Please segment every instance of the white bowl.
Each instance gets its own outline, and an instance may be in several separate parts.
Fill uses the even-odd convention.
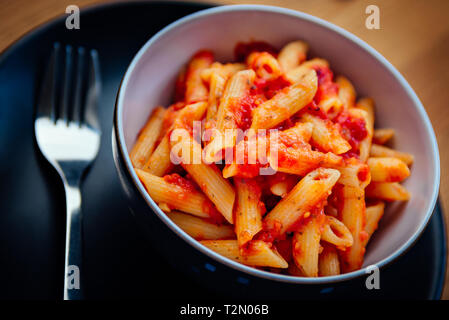
[[[152,37],[141,49],[131,63],[121,85],[117,100],[115,126],[120,154],[133,183],[149,205],[164,223],[183,239],[208,256],[231,267],[250,274],[274,280],[296,283],[326,283],[344,280],[365,274],[366,267],[374,264],[381,267],[391,262],[407,250],[419,237],[430,219],[437,199],[440,176],[439,154],[434,132],[428,117],[419,99],[401,74],[382,56],[366,43],[343,29],[321,19],[296,11],[271,6],[251,5],[237,5],[216,7],[189,15],[171,24]],[[327,59],[335,73],[347,76],[354,84],[359,95],[373,97],[376,103],[376,126],[396,129],[394,144],[397,149],[411,153],[415,156],[411,176],[403,183],[412,194],[411,201],[390,204],[367,250],[363,269],[338,276],[319,278],[303,278],[271,273],[247,267],[227,259],[202,246],[169,220],[149,196],[132,168],[128,154],[134,143],[137,135],[154,107],[160,105],[169,105],[173,96],[175,79],[180,69],[198,49],[211,49],[219,61],[229,61],[233,59],[233,50],[236,43],[257,40],[265,41],[279,48],[290,41],[299,39],[304,40],[310,45],[311,54]]]

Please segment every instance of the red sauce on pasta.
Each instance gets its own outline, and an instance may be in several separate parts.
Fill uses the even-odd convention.
[[[318,80],[318,86],[316,94],[314,98],[314,102],[318,103],[326,97],[338,94],[338,85],[333,82],[333,74],[329,67],[321,66],[317,66],[313,68],[316,72]]]
[[[282,257],[288,262],[290,262],[292,259],[292,243],[291,239],[284,239],[286,240],[281,240],[276,242],[275,247],[276,245],[276,248]]]
[[[163,178],[167,183],[174,184],[180,187],[185,191],[190,192],[197,192],[198,188],[194,182],[185,178],[181,177],[179,174],[175,173],[169,175],[165,175]]]
[[[270,99],[280,91],[286,87],[290,86],[292,83],[283,76],[280,76],[273,79],[269,79],[257,78],[254,82],[254,86],[252,87],[251,94],[259,94],[264,95],[266,99]]]
[[[349,143],[351,145],[352,149],[342,156],[348,157],[358,156],[358,148],[361,141],[367,137],[368,133],[364,119],[352,117],[347,112],[343,112],[336,118],[336,122],[340,125],[342,134]]]
[[[217,210],[215,206],[211,201],[207,200],[205,200],[202,205],[203,211],[209,215],[208,221],[215,224],[220,225],[224,224],[227,222],[226,221],[222,214]]]
[[[234,118],[238,128],[245,130],[249,129],[251,125],[252,119],[252,110],[256,108],[260,103],[265,101],[259,96],[250,94],[239,100],[239,102],[234,106],[233,110]]]

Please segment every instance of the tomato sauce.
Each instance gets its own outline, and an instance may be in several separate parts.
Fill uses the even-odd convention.
[[[282,257],[288,262],[290,262],[292,259],[292,243],[291,239],[284,239],[286,240],[281,240],[276,242],[275,247],[276,245],[276,248]]]
[[[265,42],[261,41],[254,41],[246,43],[241,42],[237,43],[234,49],[234,54],[236,61],[241,61],[239,62],[245,61],[248,56],[253,52],[267,52],[271,54],[276,57],[277,57],[278,50],[269,44]]]
[[[265,101],[258,95],[253,95],[249,94],[251,95],[247,95],[238,101],[238,102],[232,109],[234,118],[238,128],[245,130],[249,129],[251,125],[252,119],[252,110],[256,108],[260,104]]]
[[[273,79],[268,79],[258,78],[254,81],[254,85],[251,89],[251,94],[264,95],[266,99],[270,99],[279,92],[286,87],[290,86],[292,83],[282,75]]]
[[[325,98],[329,96],[336,95],[338,94],[338,85],[333,82],[333,74],[329,67],[321,66],[317,66],[313,68],[316,72],[318,80],[318,86],[317,91],[315,95],[314,100],[317,104]]]
[[[172,173],[174,174],[166,175],[162,178],[168,183],[173,184],[180,187],[185,191],[190,192],[195,192],[199,191],[198,186],[192,181],[182,177],[178,174],[176,173]]]
[[[295,114],[294,117],[299,118],[305,113],[318,117],[321,119],[326,120],[328,119],[328,116],[325,111],[320,108],[315,101],[313,101],[310,103]]]
[[[367,137],[368,133],[364,119],[352,117],[347,112],[343,112],[336,118],[336,122],[340,125],[342,136],[348,141],[352,148],[345,154],[342,156],[346,158],[353,157],[358,157],[359,155],[358,148],[361,141]]]
[[[363,182],[367,180],[370,172],[369,173],[369,168],[368,166],[364,166],[362,169],[357,172],[357,176],[359,180]]]
[[[268,227],[268,226],[264,221],[263,224],[263,228],[254,238],[254,239],[259,240],[261,240],[268,243],[273,243],[275,240],[280,238],[280,231],[282,226],[280,222],[276,221],[272,224],[275,226],[271,227],[272,226]],[[286,238],[285,233],[282,239]]]
[[[287,230],[290,232],[301,232],[301,231],[308,223],[314,219],[316,219],[317,220],[319,225],[322,226],[326,223],[326,216],[324,213],[324,207],[327,203],[327,201],[321,201],[316,205],[309,211],[310,213],[309,215],[305,216],[304,215],[298,218],[298,220]]]
[[[206,220],[212,223],[217,225],[221,225],[226,223],[226,221],[222,214],[217,210],[215,206],[211,201],[207,199],[203,203],[203,211],[209,215],[209,218],[205,219]]]

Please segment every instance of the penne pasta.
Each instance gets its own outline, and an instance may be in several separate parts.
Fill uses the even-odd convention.
[[[299,65],[301,66],[299,67],[306,67],[310,69],[312,69],[322,67],[329,68],[329,63],[327,60],[320,58],[314,58],[309,60],[308,60]]]
[[[367,234],[364,245],[366,246],[366,245],[376,229],[377,229],[378,225],[378,224],[384,213],[385,206],[385,202],[379,202],[378,204],[366,207],[366,221],[365,230]]]
[[[320,224],[317,219],[312,219],[293,234],[292,247],[293,245],[293,259],[296,265],[306,277],[318,277],[318,261],[320,249],[320,239],[321,237]]]
[[[383,146],[377,144],[373,144],[371,147],[370,152],[370,156],[373,157],[392,157],[397,158],[401,160],[407,164],[409,166],[413,163],[414,159],[413,155],[412,155],[408,153],[402,152]]]
[[[410,193],[403,186],[396,182],[371,182],[366,189],[366,193],[367,197],[379,199],[387,201],[408,201],[410,198]]]
[[[271,55],[270,53],[266,52],[253,52],[248,56],[247,61],[247,65],[255,71],[257,76],[263,79],[274,79],[280,76],[282,72],[279,64],[276,58]]]
[[[229,223],[234,224],[233,209],[235,198],[235,192],[231,184],[223,178],[222,174],[214,164],[207,165],[201,161],[201,156],[202,152],[201,147],[191,136],[185,136],[175,142],[180,143],[180,152],[176,155],[180,157],[182,166],[190,175],[200,187],[201,189],[214,204],[218,210]],[[194,164],[192,160],[196,155],[200,159]],[[170,139],[173,145],[174,139]]]
[[[226,148],[233,148],[236,142],[237,134],[235,130],[237,127],[234,116],[234,108],[236,103],[246,95],[255,78],[255,72],[252,70],[246,70],[235,73],[228,81],[217,112],[217,117],[216,134],[212,136],[212,141],[205,147],[205,160],[208,164],[222,159],[222,150]],[[229,130],[227,134],[226,130]]]
[[[144,185],[152,199],[157,203],[163,203],[169,206],[170,208],[182,211],[203,218],[216,218],[216,210],[212,203],[208,200],[206,196],[196,189],[184,179],[177,175],[173,176],[168,176],[164,178],[153,175],[140,169],[136,169],[136,173]]]
[[[328,245],[324,245],[323,250],[319,256],[319,276],[332,276],[340,274],[340,265],[338,255],[336,249],[333,247]]]
[[[350,272],[361,268],[365,251],[364,244],[367,237],[365,230],[366,215],[365,208],[365,199],[364,190],[361,188],[346,186],[342,186],[341,190],[342,204],[339,214],[342,222],[351,232],[353,240],[352,246],[343,251],[339,252],[341,259],[341,268],[344,273]]]
[[[283,47],[278,56],[278,60],[280,65],[283,72],[288,72],[298,66],[306,60],[306,56],[308,49],[307,43],[297,40],[299,41],[294,41],[289,43]]]
[[[361,119],[365,122],[366,131],[367,133],[365,137],[360,141],[359,148],[359,157],[361,161],[367,161],[369,155],[372,142],[373,130],[373,124],[374,120],[371,111],[365,111],[371,108],[372,111],[373,109],[372,99],[361,99],[357,104],[358,109],[354,108],[348,110],[352,117],[356,118]],[[362,110],[362,106],[365,107],[367,108],[363,109]]]
[[[326,152],[332,152],[336,154],[341,154],[346,152],[350,150],[351,146],[343,137],[340,133],[339,129],[334,125],[332,121],[322,119],[316,116],[313,116],[309,114],[304,114],[302,117],[302,121],[307,122],[313,124],[313,130],[311,144],[317,147]]]
[[[310,70],[301,80],[287,89],[280,92],[271,99],[261,104],[252,111],[253,118],[251,126],[252,129],[268,129],[273,127],[290,117],[311,102],[317,90],[317,79],[315,71]]]
[[[273,209],[264,219],[267,229],[276,236],[281,236],[300,219],[305,213],[310,211],[321,201],[327,198],[332,188],[339,178],[340,174],[337,170],[329,169],[319,168],[306,175]]]
[[[387,142],[392,139],[395,133],[394,129],[390,129],[384,128],[386,129],[376,129],[374,130],[373,139],[373,143],[381,145],[385,144]]]
[[[229,225],[219,225],[215,224],[203,219],[179,212],[173,211],[166,214],[171,220],[189,235],[197,240],[208,240],[231,239],[235,239],[235,234],[233,228]]]
[[[358,160],[355,158],[350,158],[342,165],[334,167],[339,170],[340,174],[340,178],[338,182],[339,183],[347,186],[365,188],[371,181],[371,174],[369,168],[367,164]]]
[[[336,79],[336,83],[337,83],[339,88],[338,93],[338,95],[345,109],[353,108],[355,104],[356,94],[355,90],[351,82],[346,77],[342,76],[338,76]]]
[[[380,158],[369,158],[367,162],[370,170],[372,181],[377,182],[399,182],[405,179],[410,175],[410,171],[406,163],[401,160],[397,158],[389,157],[384,157]]]
[[[262,230],[262,215],[265,210],[263,203],[261,201],[261,191],[255,179],[234,178],[234,182],[237,194],[237,204],[235,212],[235,232],[237,236],[239,246],[242,247],[251,240],[258,232]]]
[[[321,236],[321,239],[336,246],[338,248],[345,250],[346,247],[351,247],[353,244],[353,238],[350,231],[348,229],[343,223],[334,217],[330,216],[327,216],[327,221],[324,225]]]
[[[141,169],[145,164],[148,160],[152,153],[162,127],[165,110],[161,107],[155,108],[145,126],[141,131],[135,144],[130,154],[131,161],[134,167]]]
[[[193,103],[201,101],[206,101],[208,98],[208,90],[201,78],[201,72],[212,64],[213,60],[213,54],[208,51],[200,51],[192,57],[192,59],[188,65],[185,77],[186,77],[185,92],[185,99],[186,103]]]
[[[250,266],[252,266],[282,268],[287,268],[288,264],[276,250],[270,247],[270,245],[263,241],[257,240],[252,241],[249,243],[249,247],[244,250],[244,254],[242,254],[237,241],[235,240],[203,240],[205,241],[200,241],[200,243],[219,254],[237,262]]]

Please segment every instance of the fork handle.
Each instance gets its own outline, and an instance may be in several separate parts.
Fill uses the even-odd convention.
[[[64,276],[64,300],[79,300],[83,298],[81,283],[82,259],[82,226],[81,203],[81,193],[79,188],[82,171],[73,170],[63,170],[65,178],[64,185],[66,197],[66,208],[67,212],[66,231],[65,261]]]

